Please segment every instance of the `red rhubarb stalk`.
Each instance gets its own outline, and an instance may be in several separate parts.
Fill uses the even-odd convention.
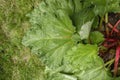
[[[109,23],[108,22],[108,27],[112,29],[111,33],[112,35],[113,31],[119,33],[119,29],[118,31],[115,27],[113,29],[113,26]]]
[[[106,38],[105,37],[105,41],[112,42],[116,42],[117,40],[116,39]]]
[[[119,19],[113,28],[111,32],[112,35],[113,32],[117,27],[120,22],[120,21]]]
[[[116,53],[114,66],[114,76],[118,75],[117,74],[118,66],[120,55],[120,46],[118,46],[116,50]]]

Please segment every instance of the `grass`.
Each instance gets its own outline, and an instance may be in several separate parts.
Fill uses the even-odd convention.
[[[35,7],[40,3],[40,0],[0,0],[0,80],[44,80],[44,72],[43,74],[44,67],[41,63],[38,57],[34,54],[30,53],[30,52],[29,48],[24,47],[21,43],[22,38],[25,32],[29,29],[30,25],[31,24],[27,21],[29,20],[26,16],[26,14],[30,13],[34,8]]]

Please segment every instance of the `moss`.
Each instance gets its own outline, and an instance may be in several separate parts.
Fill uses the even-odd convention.
[[[44,80],[44,72],[43,74],[44,67],[41,63],[39,59],[36,54],[31,54],[30,50],[22,45],[21,42],[22,38],[24,34],[30,26],[29,21],[28,23],[28,18],[25,16],[35,8],[33,7],[37,7],[37,4],[41,1],[39,0],[10,0],[8,1],[4,0],[0,0],[0,80]]]

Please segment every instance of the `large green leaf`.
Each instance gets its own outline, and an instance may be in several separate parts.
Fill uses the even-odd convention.
[[[77,41],[76,40],[75,28],[72,24],[72,22],[69,16],[72,12],[73,11],[72,6],[72,0],[61,0],[63,1],[55,0],[46,0],[46,2],[42,2],[39,7],[32,12],[33,13],[29,15],[32,26],[31,28],[24,37],[22,43],[26,46],[32,47],[31,48],[33,53],[39,53],[41,57],[41,60],[51,68],[53,68],[53,69],[60,66],[62,64],[61,62],[63,58],[63,56],[66,52],[68,50],[73,46],[75,45]]]
[[[109,76],[112,76],[110,75],[108,70],[104,67],[104,63],[101,58],[97,55],[98,49],[96,45],[88,45],[90,44],[86,45],[80,44],[77,46],[72,48],[72,50],[69,50],[67,54],[66,54],[64,58],[64,62],[65,66],[63,71],[66,73],[71,73],[72,75],[72,73],[78,77],[78,80],[109,80],[113,79]]]

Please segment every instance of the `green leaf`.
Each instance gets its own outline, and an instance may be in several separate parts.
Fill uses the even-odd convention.
[[[86,0],[84,1],[83,6],[85,8],[91,7],[96,15],[98,15],[98,13],[101,13],[101,10],[103,11],[104,14],[104,8],[103,7],[105,7],[107,3],[107,0],[103,0],[102,2],[101,0]],[[103,9],[103,10],[102,9]]]
[[[82,9],[82,5],[81,0],[73,0],[74,6],[74,12],[77,13]]]
[[[118,78],[116,78],[112,80],[120,80],[120,77],[116,77]]]
[[[77,80],[77,78],[75,76],[67,74],[61,73],[57,71],[54,71],[48,68],[46,68],[45,72],[47,75],[46,74],[46,79],[44,80]]]
[[[98,26],[99,24],[99,18],[100,17],[96,16],[93,21],[92,28],[90,29],[95,30],[100,26]]]
[[[104,1],[98,0],[85,0],[83,6],[85,8],[87,8],[93,6],[92,9],[93,7],[93,12],[97,15],[103,16],[105,13],[112,12],[120,12],[120,4],[119,6],[120,0],[102,0]]]
[[[109,76],[109,74],[108,70],[103,67],[99,67],[95,68],[93,66],[93,68],[88,70],[84,72],[84,71],[77,75],[79,78],[79,80],[113,80],[112,77]]]
[[[47,73],[46,72],[47,76],[46,80],[112,80],[111,75],[109,71],[104,67],[104,63],[97,53],[98,53],[98,47],[95,45],[85,45],[81,44],[77,45],[81,38],[82,39],[88,39],[90,32],[90,31],[92,27],[96,16],[100,15],[100,16],[108,11],[112,11],[105,6],[108,5],[107,0],[103,1],[99,0],[75,0],[77,1],[71,0],[43,0],[38,7],[34,9],[34,11],[30,14],[28,14],[29,18],[30,18],[30,22],[32,26],[29,30],[24,37],[22,41],[22,44],[31,48],[32,52],[37,54],[39,55],[41,60],[45,63],[45,67],[49,69]],[[102,41],[102,36],[100,33],[100,40],[94,40],[93,43],[98,43]],[[96,32],[92,33],[90,34],[92,34],[92,38],[90,39],[96,38]],[[111,5],[110,7],[114,8],[114,4],[113,7]],[[77,32],[78,33],[80,34],[78,36]]]
[[[91,32],[90,35],[90,40],[92,44],[98,44],[102,42],[103,40],[104,42],[104,35],[101,33],[97,31],[93,31],[95,32]]]
[[[58,73],[54,73],[56,74],[50,75],[49,78],[48,76],[46,80],[77,80],[77,78],[73,77],[70,75]]]
[[[72,18],[73,18],[73,22],[76,27],[78,32],[79,32],[82,26],[88,22],[93,20],[95,18],[95,14],[94,13],[91,9],[87,8],[86,9],[82,9],[77,13],[74,14]]]
[[[32,12],[33,13],[29,15],[30,19],[30,21],[32,25],[31,29],[27,32],[23,39],[22,44],[31,48],[33,53],[39,53],[42,61],[49,67],[53,69],[55,69],[61,65],[62,65],[62,61],[63,57],[66,52],[67,51],[77,43],[76,39],[78,39],[78,36],[75,36],[78,34],[74,34],[75,32],[75,28],[72,24],[72,22],[69,16],[73,10],[72,9],[72,0],[61,0],[63,1],[55,0],[46,0],[46,2],[41,2],[40,6]]]
[[[108,7],[108,12],[116,12],[114,13],[119,12],[120,12],[120,0],[111,0],[108,5],[110,5],[106,7]],[[112,3],[112,4],[111,5],[111,3]]]
[[[91,21],[89,21],[82,25],[81,30],[79,32],[81,40],[86,39],[88,39],[90,31],[92,26],[93,20]]]
[[[108,73],[110,72],[104,67],[104,63],[101,58],[97,55],[98,49],[96,45],[88,45],[90,44],[86,45],[80,44],[79,45],[72,48],[72,50],[69,50],[67,54],[65,55],[64,60],[65,67],[63,71],[67,73],[71,73],[72,75],[72,73],[79,78],[77,79],[79,80],[110,80],[113,78],[109,77],[112,75]]]

